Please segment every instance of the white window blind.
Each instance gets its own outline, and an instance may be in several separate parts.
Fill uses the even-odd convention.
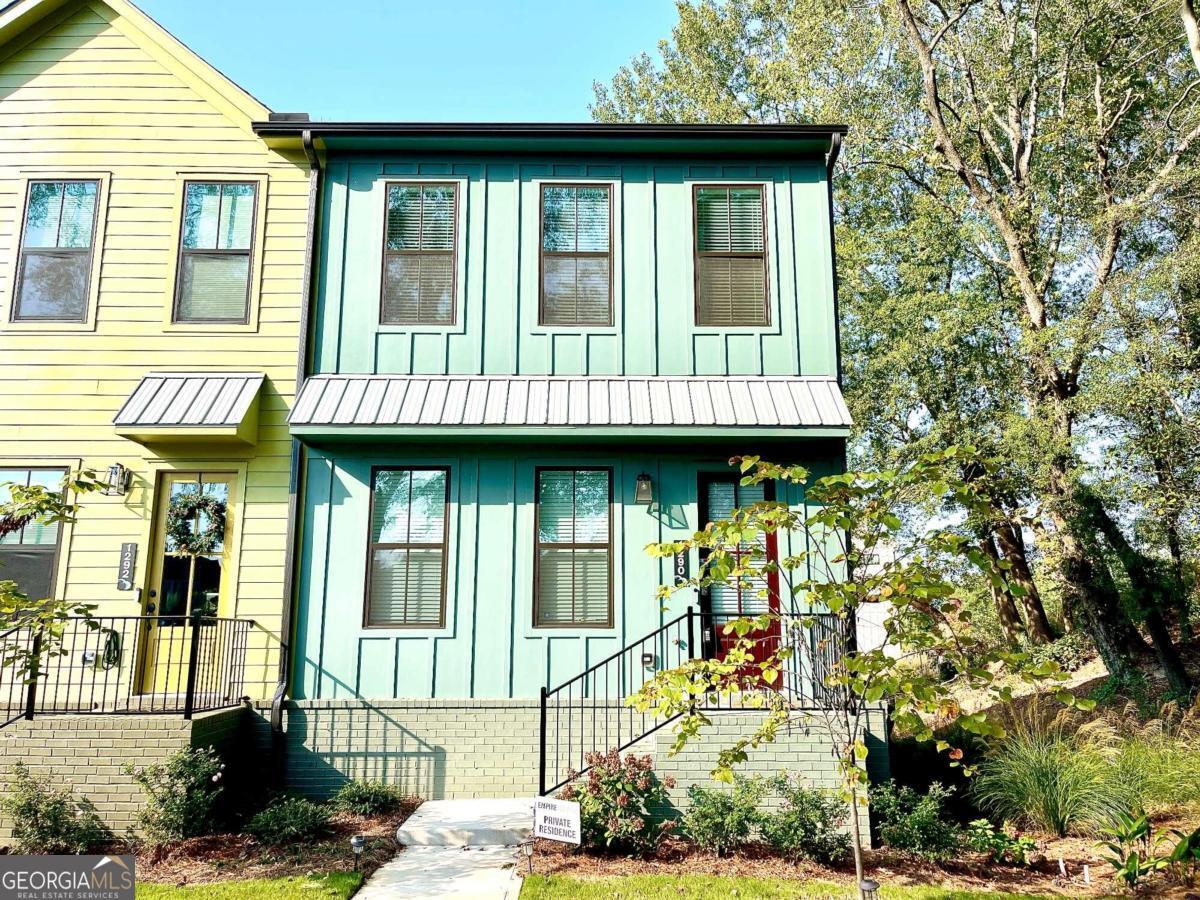
[[[762,187],[714,187],[696,187],[695,194],[697,269],[697,324],[705,326],[756,326],[768,324],[763,199]]]
[[[455,318],[456,184],[397,183],[388,185],[381,324],[400,324],[451,325]]]
[[[537,625],[609,625],[612,619],[610,484],[610,472],[606,470],[555,470],[540,470],[537,477],[537,542],[535,566]]]
[[[366,621],[369,626],[441,626],[444,620],[448,471],[444,469],[390,469],[377,471],[374,479],[370,533],[371,551]]]

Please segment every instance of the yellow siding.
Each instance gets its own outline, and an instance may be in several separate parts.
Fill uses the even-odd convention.
[[[59,595],[99,604],[101,614],[140,613],[136,594],[115,589],[119,544],[130,540],[139,543],[137,582],[146,588],[151,554],[149,542],[155,475],[165,466],[205,465],[244,472],[244,498],[237,512],[239,550],[234,607],[238,615],[254,618],[276,641],[282,614],[290,448],[285,419],[293,398],[303,280],[309,173],[303,160],[273,153],[250,131],[250,114],[266,116],[230,85],[205,84],[199,69],[140,17],[125,17],[103,3],[81,1],[0,50],[0,304],[6,312],[0,327],[0,463],[83,465],[101,471],[118,461],[133,470],[133,488],[125,498],[86,496],[76,524],[65,532],[57,573]],[[182,330],[168,325],[176,244],[180,173],[197,171],[266,176],[265,241],[254,249],[262,261],[255,328]],[[13,328],[7,320],[23,202],[22,179],[33,173],[66,174],[71,170],[108,173],[108,203],[98,219],[103,242],[98,297],[93,293],[94,327]],[[268,376],[260,400],[258,444],[252,449],[200,445],[147,447],[115,435],[110,421],[146,371],[170,370],[260,370]],[[276,659],[260,657],[253,675],[269,693]]]

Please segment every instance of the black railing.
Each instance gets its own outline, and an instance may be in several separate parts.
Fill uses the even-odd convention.
[[[624,750],[667,725],[679,716],[660,718],[653,711],[641,712],[624,701],[660,673],[697,658],[721,658],[735,637],[724,633],[724,626],[738,616],[703,613],[691,608],[687,612],[597,663],[557,687],[541,690],[539,777],[541,795],[553,792],[589,769],[588,755],[613,749]],[[785,646],[792,651],[772,689],[796,709],[830,707],[837,703],[836,693],[823,682],[844,649],[843,626],[838,616],[829,613],[774,618],[767,630],[748,633],[755,657],[763,660]],[[706,710],[762,709],[747,692],[705,697],[699,701]]]
[[[257,682],[269,676],[269,636],[248,619],[191,616],[102,616],[71,618],[65,622],[61,640],[52,641],[37,627],[19,626],[0,633],[0,656],[9,663],[0,668],[0,727],[39,715],[63,714],[177,713],[189,718],[196,713],[234,706],[253,693]],[[34,660],[34,667],[15,664],[20,657]]]

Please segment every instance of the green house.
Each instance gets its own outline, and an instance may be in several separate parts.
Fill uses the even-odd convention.
[[[841,470],[850,419],[838,387],[839,354],[829,175],[845,129],[833,126],[403,125],[280,120],[255,126],[269,144],[303,144],[321,163],[304,383],[289,423],[303,450],[289,698],[284,715],[289,783],[320,795],[347,777],[386,778],[427,796],[507,795],[554,789],[594,751],[620,745],[652,752],[662,723],[635,714],[620,701],[654,672],[692,656],[720,652],[722,619],[774,603],[749,590],[681,591],[663,608],[656,588],[698,567],[699,559],[655,560],[643,548],[681,536],[775,490],[741,488],[727,460],[747,452],[807,466],[817,475]],[[800,694],[820,703],[819,676],[797,671]],[[794,737],[795,752],[822,757],[816,738]],[[777,499],[804,504],[800,491],[780,489]],[[814,773],[832,779],[832,764],[813,762]],[[778,769],[786,746],[761,767]],[[768,553],[791,553],[772,538]]]

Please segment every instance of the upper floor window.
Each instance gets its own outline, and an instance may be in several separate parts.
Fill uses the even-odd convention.
[[[539,325],[566,326],[606,326],[612,324],[612,281],[611,192],[609,185],[543,185],[541,195],[541,279]]]
[[[538,469],[536,490],[535,626],[610,626],[612,622],[612,568],[611,471],[607,469]]]
[[[173,318],[176,322],[201,323],[245,323],[248,319],[252,253],[257,185],[253,183],[209,182],[186,182],[184,188],[183,211],[179,267]]]
[[[696,267],[696,324],[702,326],[764,326],[769,324],[766,256],[764,230],[764,196],[762,186],[698,186],[694,188]]]
[[[81,322],[86,320],[91,274],[99,181],[32,181],[29,185],[19,260],[15,298],[11,317],[13,321],[48,321]]]
[[[398,468],[376,470],[373,480],[365,621],[366,626],[410,627],[414,626],[441,627],[444,623],[444,611],[447,553],[447,522],[449,471],[443,468]]]
[[[388,185],[387,196],[381,323],[404,325],[453,325],[455,320],[456,184],[393,183]]]

